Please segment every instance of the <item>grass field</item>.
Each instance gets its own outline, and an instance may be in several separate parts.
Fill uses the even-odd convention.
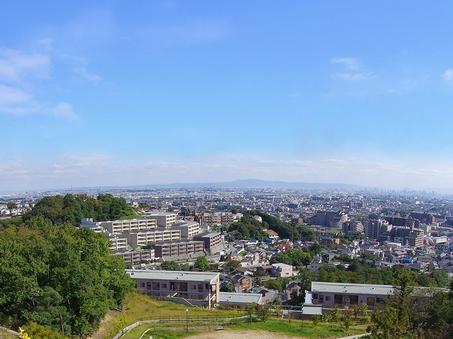
[[[340,323],[319,323],[315,325],[310,321],[292,320],[290,323],[288,320],[270,319],[264,322],[251,322],[253,323],[244,322],[229,326],[228,328],[248,330],[261,330],[265,331],[285,334],[293,336],[312,338],[335,338],[349,335],[358,334],[366,332],[366,325],[353,325],[350,327],[348,332],[346,332]]]
[[[285,335],[289,337],[314,338],[336,338],[349,335],[360,334],[366,332],[366,325],[352,325],[347,333],[339,323],[319,323],[315,325],[310,321],[292,320],[290,324],[288,320],[274,319],[269,319],[264,322],[259,321],[250,323],[244,322],[232,325],[225,325],[225,331],[215,332],[215,326],[209,326],[190,328],[187,334],[183,324],[178,328],[173,325],[163,328],[161,324],[155,327],[148,325],[139,326],[123,337],[125,339],[138,339],[147,329],[151,329],[145,334],[148,339],[150,335],[154,338],[163,338],[167,339],[180,338],[191,336],[196,336],[202,334],[211,333],[219,335],[225,333],[231,334],[233,338],[237,332],[249,337],[248,333],[252,334],[258,332],[263,333]]]
[[[158,301],[142,294],[132,292],[126,298],[124,304],[123,311],[110,311],[101,323],[99,329],[92,337],[95,339],[110,339],[119,331],[123,328],[140,320],[145,320],[169,318],[174,319],[186,319],[186,306],[170,302]],[[209,310],[202,308],[197,308],[193,307],[189,309],[188,318],[201,318],[234,317],[244,315],[243,311],[231,310]]]

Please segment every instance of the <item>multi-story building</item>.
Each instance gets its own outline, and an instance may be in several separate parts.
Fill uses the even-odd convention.
[[[155,259],[155,254],[154,249],[150,249],[146,250],[138,250],[134,251],[118,252],[112,254],[115,256],[122,257],[126,264],[126,267],[131,268],[135,266],[137,266],[143,263],[149,263],[154,261]]]
[[[181,232],[181,238],[187,239],[191,239],[196,235],[200,233],[200,226],[198,222],[192,221],[186,221],[178,223],[177,223],[172,226],[172,229],[180,230]]]
[[[163,260],[168,260],[187,259],[199,257],[204,255],[204,242],[200,241],[185,241],[181,242],[170,242],[158,243],[154,245],[155,254],[156,258],[159,258]]]
[[[379,239],[382,235],[386,233],[391,229],[391,225],[386,220],[380,219],[370,219],[365,225],[365,234],[368,238],[373,239]]]
[[[109,247],[112,252],[122,251],[126,251],[128,248],[128,243],[127,238],[123,237],[120,237],[116,235],[109,236],[109,238],[110,246]]]
[[[188,300],[193,304],[198,304],[210,308],[216,305],[219,301],[219,287],[220,289],[219,273],[213,272],[161,271],[163,270],[126,270],[130,277],[135,280],[137,289],[141,292],[159,298],[170,300],[179,298]]]
[[[386,220],[393,226],[415,227],[418,228],[420,225],[420,221],[416,219],[408,218],[393,216],[383,218]]]
[[[418,220],[421,223],[430,225],[435,223],[435,218],[433,214],[424,212],[411,212],[410,215],[411,218],[414,219]]]
[[[157,224],[156,220],[152,219],[143,219],[142,218],[138,219],[118,220],[113,221],[99,222],[100,226],[107,230],[110,234],[121,234],[127,232],[133,232],[151,230],[157,228]]]
[[[311,282],[311,291],[306,291],[305,301],[305,305],[319,305],[327,309],[337,307],[341,308],[356,305],[364,304],[371,308],[381,303],[395,292],[395,287],[391,285],[365,284],[345,283],[320,282]],[[415,287],[412,293],[412,298],[423,298],[431,296],[434,292],[433,288]],[[448,293],[449,289],[439,288],[435,288],[436,291]]]
[[[135,232],[137,233],[127,233],[126,235],[130,246],[134,247],[143,246],[154,243],[158,242],[162,242],[179,241],[181,238],[181,230],[165,229],[156,229],[158,230]]]
[[[371,308],[378,304],[382,303],[384,299],[393,294],[394,290],[394,286],[388,285],[360,284],[342,283],[318,282],[312,281],[311,286],[311,291],[307,291],[306,294],[305,302],[309,304],[321,305],[326,308],[340,307],[344,307],[352,305],[364,304]]]
[[[314,215],[308,219],[308,224],[325,227],[334,227],[341,228],[343,223],[348,220],[348,215],[342,212],[336,211],[319,211]]]
[[[205,250],[212,254],[218,253],[224,249],[224,241],[223,236],[221,233],[217,232],[211,232],[213,233],[202,234],[195,236],[194,239],[195,240],[203,241]]]
[[[360,221],[347,221],[343,223],[342,227],[343,233],[348,234],[360,234],[364,232],[364,227],[362,222]]]
[[[393,227],[390,233],[390,236],[394,242],[399,242],[404,245],[408,245],[414,247],[423,247],[424,243],[424,230],[408,227]]]
[[[202,225],[213,226],[232,223],[235,221],[235,217],[233,213],[229,212],[216,212],[214,213],[203,213],[200,218],[201,222]]]
[[[144,218],[153,220],[152,219],[156,220],[158,228],[159,227],[168,228],[175,224],[177,220],[177,214],[172,212],[152,212],[154,213],[147,214]]]

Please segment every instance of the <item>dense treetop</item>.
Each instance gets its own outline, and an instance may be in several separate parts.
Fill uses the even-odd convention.
[[[96,197],[92,197],[85,195],[76,195],[68,194],[64,196],[59,195],[44,197],[35,205],[31,211],[24,216],[24,220],[29,220],[36,216],[41,216],[46,218],[55,223],[61,223],[68,222],[75,226],[79,225],[81,218],[92,218],[96,221],[114,220],[122,218],[135,216],[135,212],[126,202],[123,198],[114,197],[109,194],[101,194]]]
[[[133,210],[124,206],[124,200],[105,195],[95,198],[67,195],[44,198],[23,218],[12,219],[9,223],[4,223],[4,228],[0,233],[0,324],[16,329],[26,324],[37,324],[46,326],[66,335],[74,335],[85,336],[93,331],[107,311],[120,305],[126,292],[132,287],[132,282],[125,272],[125,266],[122,259],[109,255],[109,240],[104,236],[85,229],[74,227],[82,216],[90,216],[98,220],[121,217]]]
[[[266,236],[262,229],[270,229],[275,231],[281,239],[299,240],[310,241],[314,240],[314,232],[305,225],[294,223],[283,222],[280,219],[269,214],[257,211],[253,212],[248,211],[244,213],[242,218],[237,222],[227,226],[224,230],[237,233],[237,238],[242,239],[252,239],[261,240],[266,237]],[[262,223],[254,218],[255,215],[262,217]]]

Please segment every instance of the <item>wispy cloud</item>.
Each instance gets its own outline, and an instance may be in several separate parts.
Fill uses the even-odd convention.
[[[331,75],[332,79],[336,80],[351,81],[358,81],[367,79],[372,77],[373,73],[366,70],[356,58],[348,57],[335,57],[330,60],[330,64],[337,65],[340,69]]]
[[[100,82],[102,78],[101,77],[100,75],[90,72],[84,67],[77,67],[73,69],[73,72],[84,80],[88,81],[95,84]]]
[[[32,92],[33,83],[36,78],[46,81],[50,79],[51,56],[41,53],[28,53],[22,50],[4,49],[0,49],[0,113],[19,116],[36,115],[43,115],[66,119],[73,119],[77,116],[71,104],[65,102],[49,103],[43,100],[38,100]]]
[[[50,57],[46,55],[35,53],[28,54],[20,50],[6,49],[0,49],[0,81],[5,82],[19,82],[27,78],[40,77],[47,77],[49,73],[50,61]]]
[[[450,83],[453,83],[453,70],[452,68],[448,68],[450,69],[446,69],[443,73],[442,76],[444,80]]]

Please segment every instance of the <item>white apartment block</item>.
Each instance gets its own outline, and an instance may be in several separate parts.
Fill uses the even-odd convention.
[[[130,233],[126,234],[128,241],[129,245],[133,247],[144,246],[148,244],[158,242],[162,242],[179,241],[181,238],[181,231],[172,229],[165,229],[163,230],[159,230],[143,231],[134,233]]]
[[[148,219],[152,220],[156,220],[157,224],[157,226],[167,228],[171,227],[172,225],[176,223],[177,219],[177,215],[176,213],[168,212],[152,212],[154,213],[147,214],[145,218]]]
[[[114,234],[120,234],[126,232],[133,232],[151,230],[157,228],[157,221],[153,219],[145,219],[139,218],[141,219],[136,219],[120,220],[101,222],[101,227],[105,228],[109,233]]]
[[[185,221],[183,222],[174,224],[171,229],[180,230],[181,232],[181,238],[187,239],[191,239],[195,236],[201,232],[200,225],[199,226],[198,222],[192,221]]]
[[[115,252],[122,251],[126,251],[128,248],[128,243],[127,238],[115,236],[111,236],[110,238],[109,236],[110,245],[109,247],[111,251]]]

